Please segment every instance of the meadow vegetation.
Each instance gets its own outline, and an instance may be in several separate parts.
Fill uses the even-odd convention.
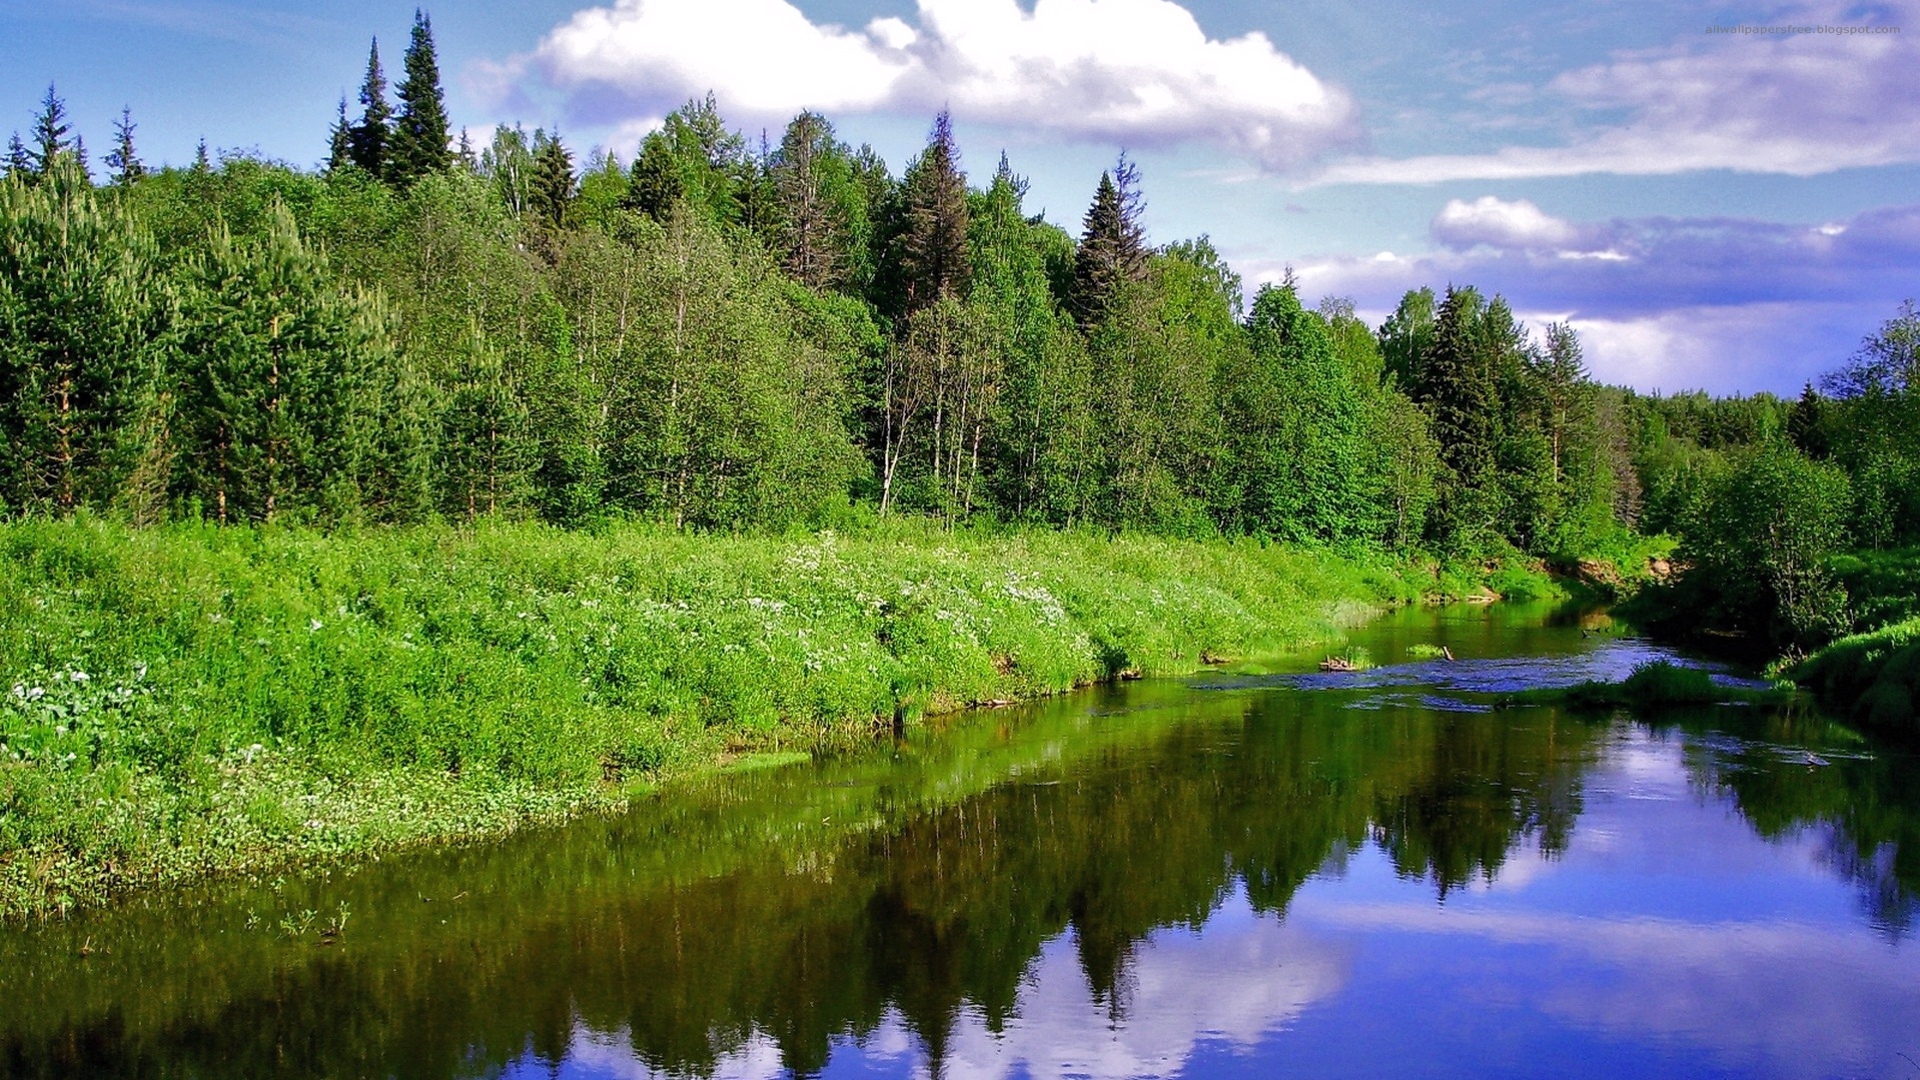
[[[87,519],[0,525],[0,845],[0,908],[10,915],[64,910],[129,888],[347,856],[424,840],[485,835],[614,805],[664,779],[752,753],[819,750],[937,712],[1054,694],[1126,674],[1166,674],[1305,648],[1391,603],[1416,600],[1436,579],[1391,558],[1266,545],[1053,533],[977,536],[906,522],[849,535],[713,537],[638,525],[586,532],[531,524],[379,530],[232,529],[191,522],[143,530]]]

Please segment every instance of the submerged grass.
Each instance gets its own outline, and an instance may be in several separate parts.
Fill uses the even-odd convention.
[[[1765,690],[1717,685],[1708,671],[1660,660],[1639,665],[1621,682],[1589,681],[1566,687],[1544,688],[1518,692],[1502,698],[1500,705],[1511,706],[1555,704],[1578,708],[1628,708],[1653,709],[1733,703],[1762,704],[1785,702],[1793,691],[1776,687]]]
[[[1387,604],[1418,599],[1424,588],[1391,559],[1258,545],[1058,534],[976,537],[909,525],[851,537],[699,537],[632,527],[592,534],[510,524],[326,534],[184,525],[142,532],[87,520],[0,524],[0,918],[58,913],[132,889],[363,855],[405,844],[497,834],[619,804],[660,779],[762,754],[797,754],[936,711],[1049,695],[1128,673],[1162,674],[1305,648]]]

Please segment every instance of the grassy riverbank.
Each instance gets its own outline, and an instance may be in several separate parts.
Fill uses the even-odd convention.
[[[1920,735],[1920,547],[1846,555],[1835,561],[1834,573],[1848,595],[1857,632],[1830,643],[1787,670],[1792,679],[1815,692],[1837,714],[1890,733],[1911,737]]]
[[[0,524],[0,911],[11,917],[67,911],[125,890],[350,857],[421,841],[482,837],[615,805],[661,779],[760,752],[810,751],[930,712],[1043,696],[1130,673],[1166,674],[1304,648],[1387,605],[1471,584],[1387,559],[1257,545],[1057,534],[974,538],[911,525],[854,537],[697,537],[632,527],[592,534],[523,525],[332,533],[232,530],[187,525],[143,531],[84,521]]]

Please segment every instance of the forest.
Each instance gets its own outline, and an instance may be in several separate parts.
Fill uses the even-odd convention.
[[[856,636],[886,653],[844,699],[772,691],[732,712],[725,693],[686,692],[687,661],[658,661],[648,723],[829,720],[1053,690],[1158,664],[1069,571],[1177,566],[1194,588],[1246,598],[1195,568],[1220,557],[1251,581],[1283,550],[1324,552],[1332,606],[1470,590],[1459,578],[1543,568],[1632,592],[1654,562],[1679,568],[1637,596],[1646,623],[1740,637],[1859,718],[1910,726],[1920,675],[1920,314],[1909,301],[1797,399],[1643,394],[1593,381],[1571,326],[1525,327],[1502,298],[1460,283],[1410,292],[1377,328],[1342,297],[1306,298],[1291,277],[1247,291],[1208,236],[1150,245],[1142,175],[1124,155],[1095,181],[1077,234],[1031,212],[1011,161],[969,175],[944,112],[900,171],[811,111],[757,140],[729,126],[711,95],[672,112],[632,158],[570,147],[557,129],[451,130],[429,20],[418,14],[394,85],[373,47],[355,109],[343,98],[316,167],[202,147],[187,166],[144,163],[131,109],[121,113],[98,169],[54,86],[10,143],[0,187],[0,505],[7,697],[0,759],[92,762],[91,780],[8,780],[16,822],[51,821],[70,800],[244,751],[350,741],[381,708],[413,725],[380,748],[381,762],[454,771],[478,754],[503,778],[586,783],[665,760],[611,727],[575,757],[532,751],[507,717],[486,734],[431,735],[432,689],[518,686],[497,666],[521,645],[470,603],[503,585],[521,543],[529,594],[558,595],[569,573],[630,573],[577,538],[619,535],[708,569],[648,595],[664,607],[707,592],[761,601],[749,571],[733,578],[697,540],[801,559],[815,535],[872,543],[858,559],[951,559],[978,583],[1048,544],[1063,614],[1081,621],[1043,677],[1022,681],[1021,658],[970,637],[968,689],[907,673],[941,609],[861,608]],[[307,672],[336,697],[326,735],[301,735],[298,705],[246,687],[286,669],[240,657],[253,641],[310,650],[334,619],[364,618],[393,640],[472,644],[384,697],[339,674],[343,663],[398,670],[398,651],[309,656]],[[80,738],[76,712],[144,709],[170,650],[178,681],[251,718],[139,744]],[[596,709],[633,692],[610,627],[600,653],[568,660]],[[1251,624],[1170,644],[1189,661],[1282,635]],[[249,611],[261,623],[202,653],[208,620]],[[415,619],[383,614],[370,576],[389,581]],[[10,845],[79,843],[16,824]],[[116,760],[148,763],[120,780],[93,775]],[[492,569],[436,565],[450,547]],[[823,661],[793,656],[795,687]],[[186,603],[215,606],[187,627]]]

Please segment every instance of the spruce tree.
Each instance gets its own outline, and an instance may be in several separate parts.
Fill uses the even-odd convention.
[[[329,131],[329,147],[327,173],[336,173],[352,164],[351,143],[353,126],[347,115],[347,102],[344,93],[338,101],[336,119]]]
[[[192,172],[203,176],[212,172],[212,164],[208,143],[203,135],[197,142],[194,162],[192,166]]]
[[[1093,203],[1086,216],[1083,237],[1076,254],[1073,299],[1074,313],[1084,327],[1094,325],[1104,316],[1120,288],[1144,278],[1149,264],[1144,231],[1139,219],[1141,211],[1137,169],[1123,156],[1112,173],[1103,173]]]
[[[40,113],[36,118],[32,134],[34,144],[30,159],[32,170],[36,179],[44,179],[50,175],[58,158],[72,149],[72,144],[66,139],[72,129],[67,120],[64,101],[57,96],[54,85],[49,83]]]
[[[662,132],[654,132],[646,138],[630,170],[630,186],[626,206],[660,221],[666,221],[674,204],[684,196],[685,186],[678,162],[668,138]]]
[[[531,194],[532,209],[555,229],[563,224],[566,212],[573,200],[576,184],[571,153],[565,147],[557,131],[550,135],[536,131]]]
[[[7,173],[9,178],[24,182],[30,178],[33,172],[33,163],[31,154],[17,131],[11,135],[7,155]]]
[[[949,114],[944,109],[937,115],[927,148],[909,170],[904,182],[904,230],[898,241],[898,259],[906,309],[910,314],[945,297],[965,299],[971,274],[968,240],[969,215],[966,183],[954,141]]]
[[[138,157],[133,137],[137,126],[131,121],[130,107],[123,107],[122,117],[115,123],[115,146],[107,155],[105,163],[112,172],[112,182],[121,186],[128,186],[146,175],[147,169]]]
[[[778,240],[789,273],[807,286],[821,290],[839,279],[846,256],[844,208],[833,199],[830,188],[835,172],[847,172],[840,148],[835,144],[832,125],[817,113],[803,112],[790,123],[770,166],[779,218]]]
[[[352,163],[372,177],[379,178],[384,175],[392,136],[391,109],[386,97],[387,82],[381,65],[376,38],[371,46],[366,76],[358,97],[364,108],[362,118],[350,129],[348,141],[348,156]]]
[[[396,89],[400,107],[392,132],[386,164],[388,179],[404,187],[420,177],[445,170],[451,165],[450,127],[444,101],[430,21],[424,12],[417,8],[409,46],[404,59],[405,76]]]

